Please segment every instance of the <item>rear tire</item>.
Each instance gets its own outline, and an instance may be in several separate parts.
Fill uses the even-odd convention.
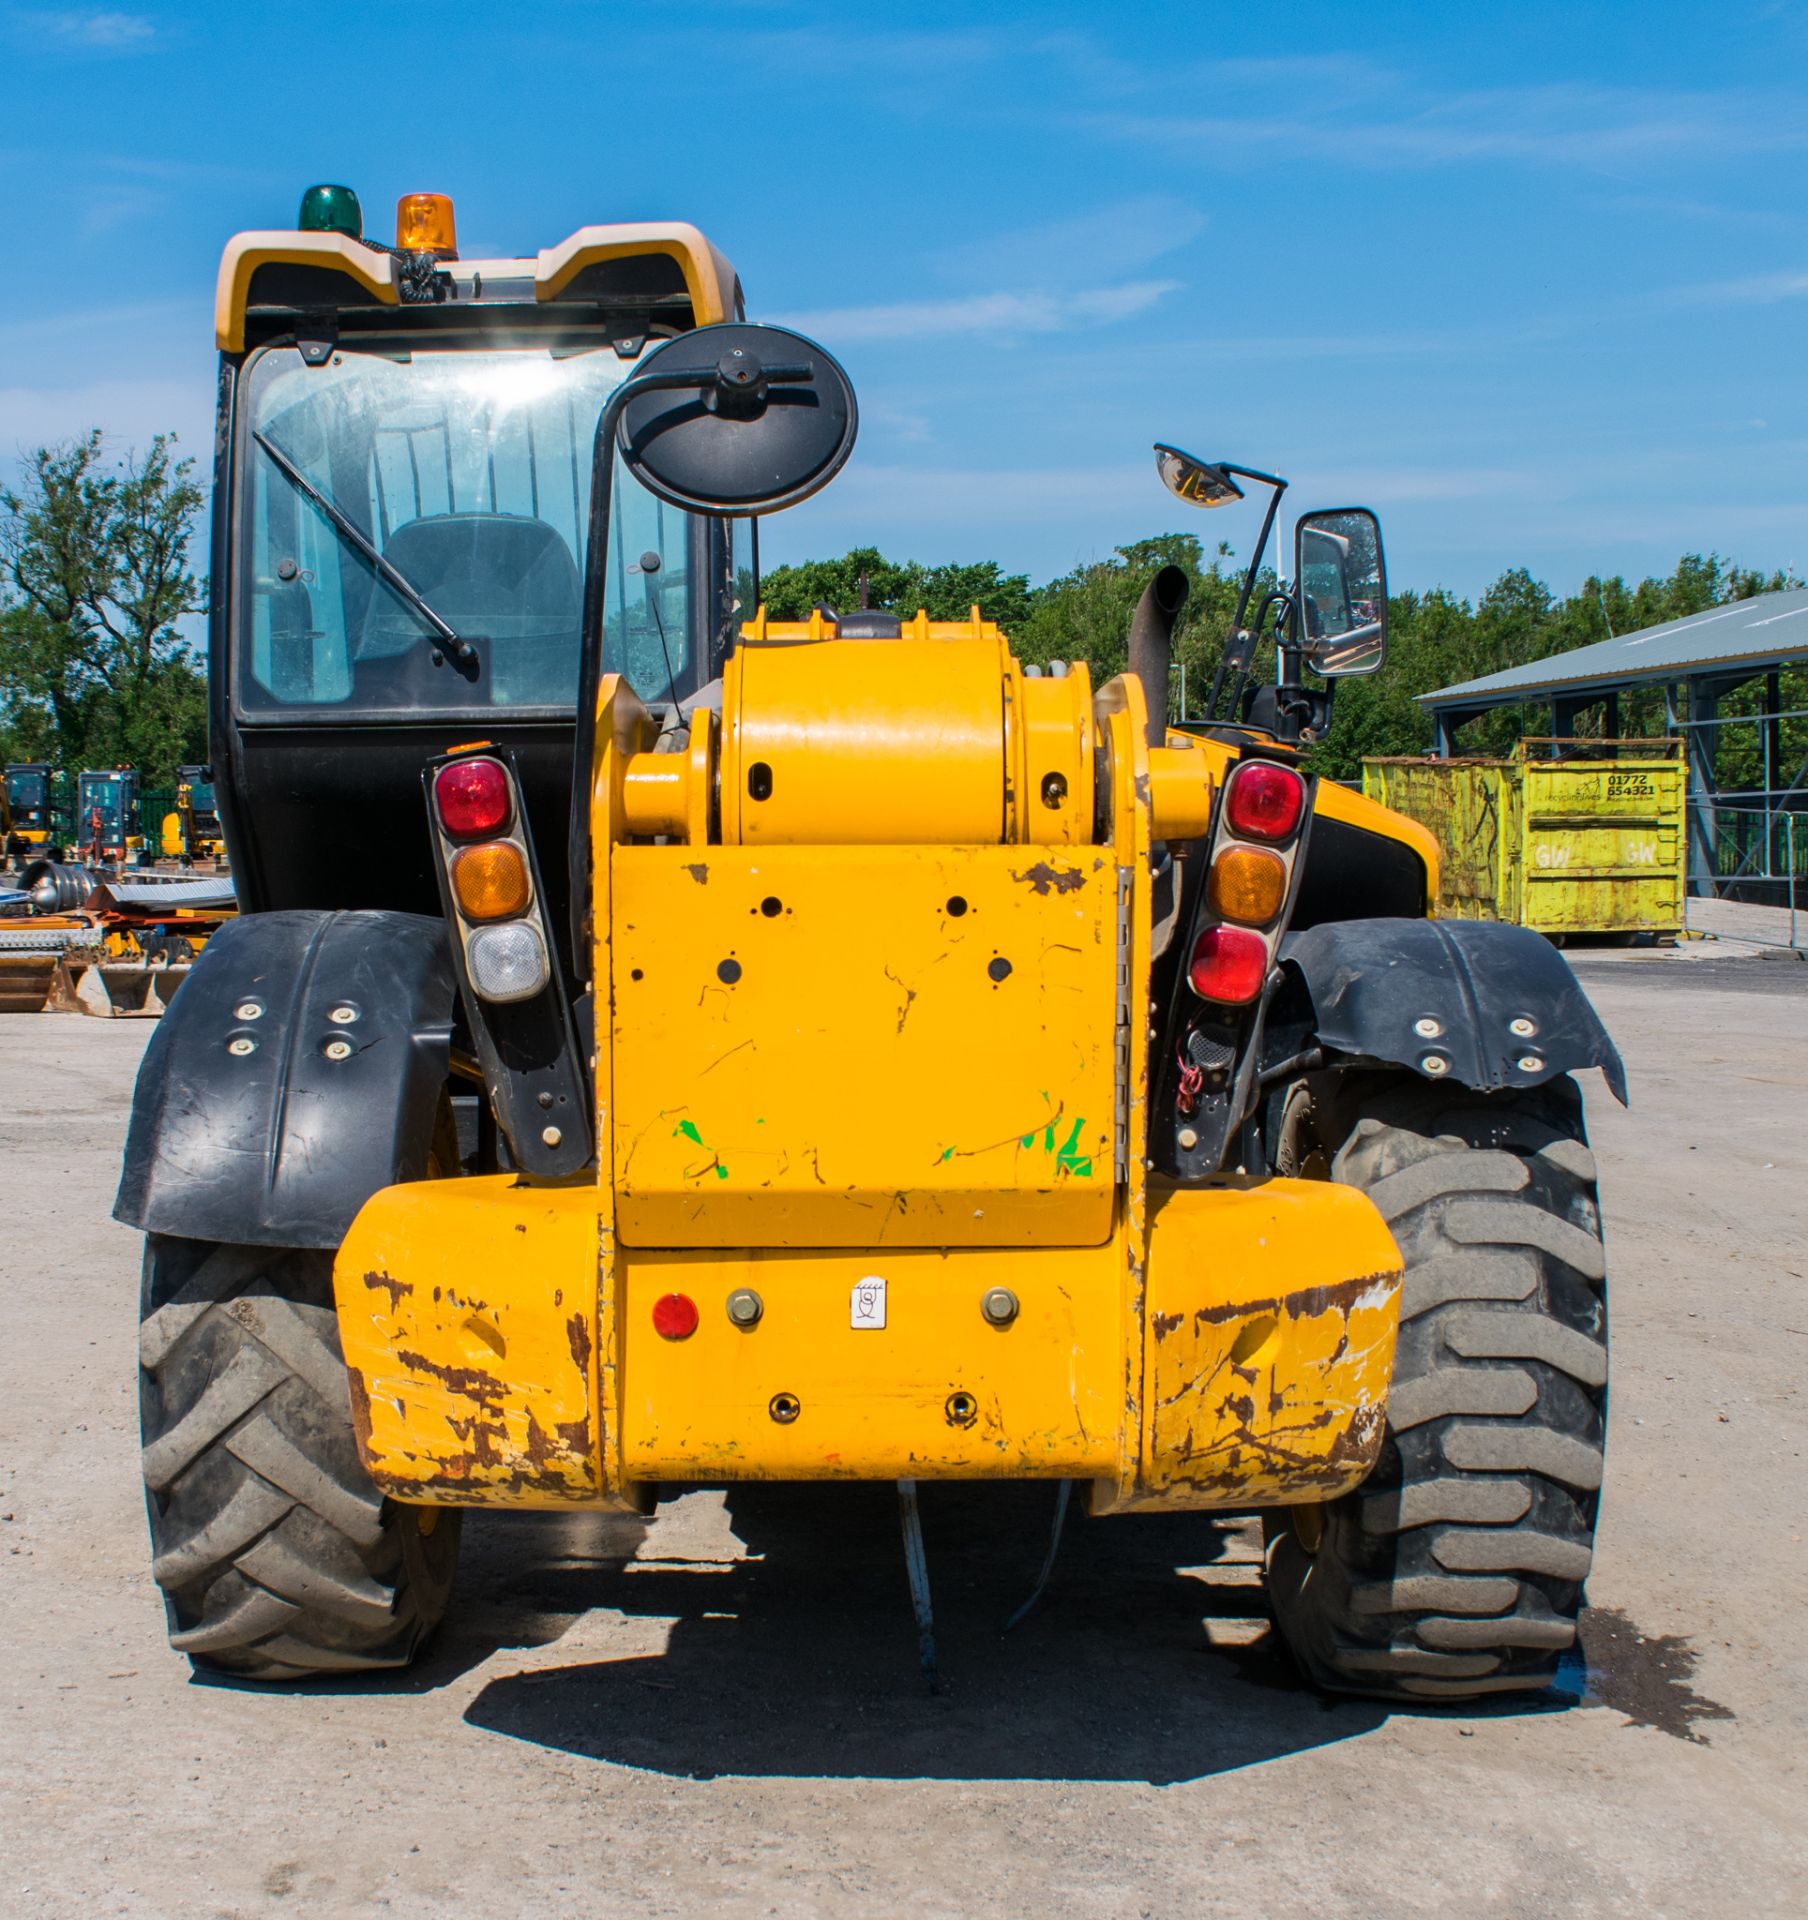
[[[407,1665],[440,1619],[452,1584],[462,1515],[458,1511],[404,1506],[381,1495],[359,1461],[333,1299],[331,1253],[200,1242],[153,1235],[146,1242],[141,1317],[141,1425],[154,1577],[164,1593],[171,1643],[201,1671],[264,1682]]]
[[[1548,1687],[1575,1635],[1592,1553],[1602,1474],[1607,1371],[1605,1271],[1594,1171],[1574,1081],[1491,1094],[1372,1074],[1335,1077],[1295,1090],[1283,1132],[1282,1171],[1320,1172],[1370,1193],[1405,1256],[1401,1322],[1384,1445],[1370,1480],[1339,1501],[1266,1515],[1268,1587],[1282,1635],[1305,1674],[1327,1689],[1397,1698],[1459,1698]]]

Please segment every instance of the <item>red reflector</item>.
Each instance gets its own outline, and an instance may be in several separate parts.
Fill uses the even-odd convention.
[[[699,1310],[695,1302],[683,1294],[671,1293],[657,1299],[653,1305],[652,1316],[655,1331],[662,1337],[669,1340],[683,1340],[693,1334],[699,1323]]]
[[[1268,969],[1267,943],[1255,933],[1234,927],[1220,926],[1207,929],[1196,942],[1189,969],[1190,984],[1201,997],[1225,1004],[1244,1004],[1253,1000],[1260,991]]]
[[[1290,837],[1299,825],[1304,810],[1305,782],[1290,769],[1270,762],[1245,762],[1232,774],[1226,801],[1227,818],[1232,831],[1240,837],[1279,842]]]
[[[434,796],[441,823],[448,835],[463,839],[493,834],[505,827],[511,811],[509,781],[501,763],[482,757],[448,763],[434,778]]]

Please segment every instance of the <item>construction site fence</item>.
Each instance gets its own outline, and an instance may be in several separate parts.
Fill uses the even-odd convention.
[[[1725,898],[1745,897],[1788,909],[1788,944],[1799,947],[1799,924],[1808,893],[1808,810],[1727,805],[1724,801],[1690,796],[1691,826],[1696,828],[1703,813],[1710,824],[1716,890]]]

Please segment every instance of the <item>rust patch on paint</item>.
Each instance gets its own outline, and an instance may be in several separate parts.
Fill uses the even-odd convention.
[[[503,1401],[507,1396],[508,1388],[491,1374],[479,1368],[452,1366],[436,1362],[421,1354],[397,1349],[396,1360],[412,1372],[438,1380],[452,1394],[469,1399],[487,1408],[489,1403]]]
[[[1195,1309],[1195,1320],[1201,1325],[1216,1325],[1249,1318],[1259,1313],[1284,1314],[1291,1319],[1310,1319],[1332,1310],[1346,1316],[1365,1295],[1378,1286],[1391,1291],[1399,1286],[1404,1275],[1397,1269],[1376,1272],[1332,1284],[1302,1289],[1286,1295],[1257,1300],[1246,1300]]]
[[[412,1294],[414,1290],[413,1283],[399,1281],[382,1272],[366,1272],[363,1283],[368,1290],[389,1292],[392,1314],[402,1297]]]
[[[1184,1323],[1185,1315],[1180,1313],[1158,1314],[1152,1317],[1151,1328],[1157,1342],[1164,1340]]]
[[[348,1365],[347,1370],[351,1415],[360,1456],[368,1465],[370,1454],[372,1429],[370,1399],[362,1371]]]
[[[709,868],[707,863],[699,862],[686,864],[684,870],[700,886],[707,885],[709,876]]]
[[[1044,860],[1023,872],[1013,872],[1013,878],[1030,887],[1039,895],[1073,893],[1084,886],[1086,877],[1079,869],[1057,869]]]
[[[587,1378],[591,1346],[590,1336],[586,1320],[582,1313],[574,1313],[567,1322],[568,1339],[574,1363],[579,1373]]]

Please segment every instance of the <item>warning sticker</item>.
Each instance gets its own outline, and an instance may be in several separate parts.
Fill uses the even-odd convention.
[[[883,1277],[869,1276],[858,1280],[851,1290],[850,1307],[850,1326],[855,1329],[883,1329],[886,1325],[886,1282]]]

